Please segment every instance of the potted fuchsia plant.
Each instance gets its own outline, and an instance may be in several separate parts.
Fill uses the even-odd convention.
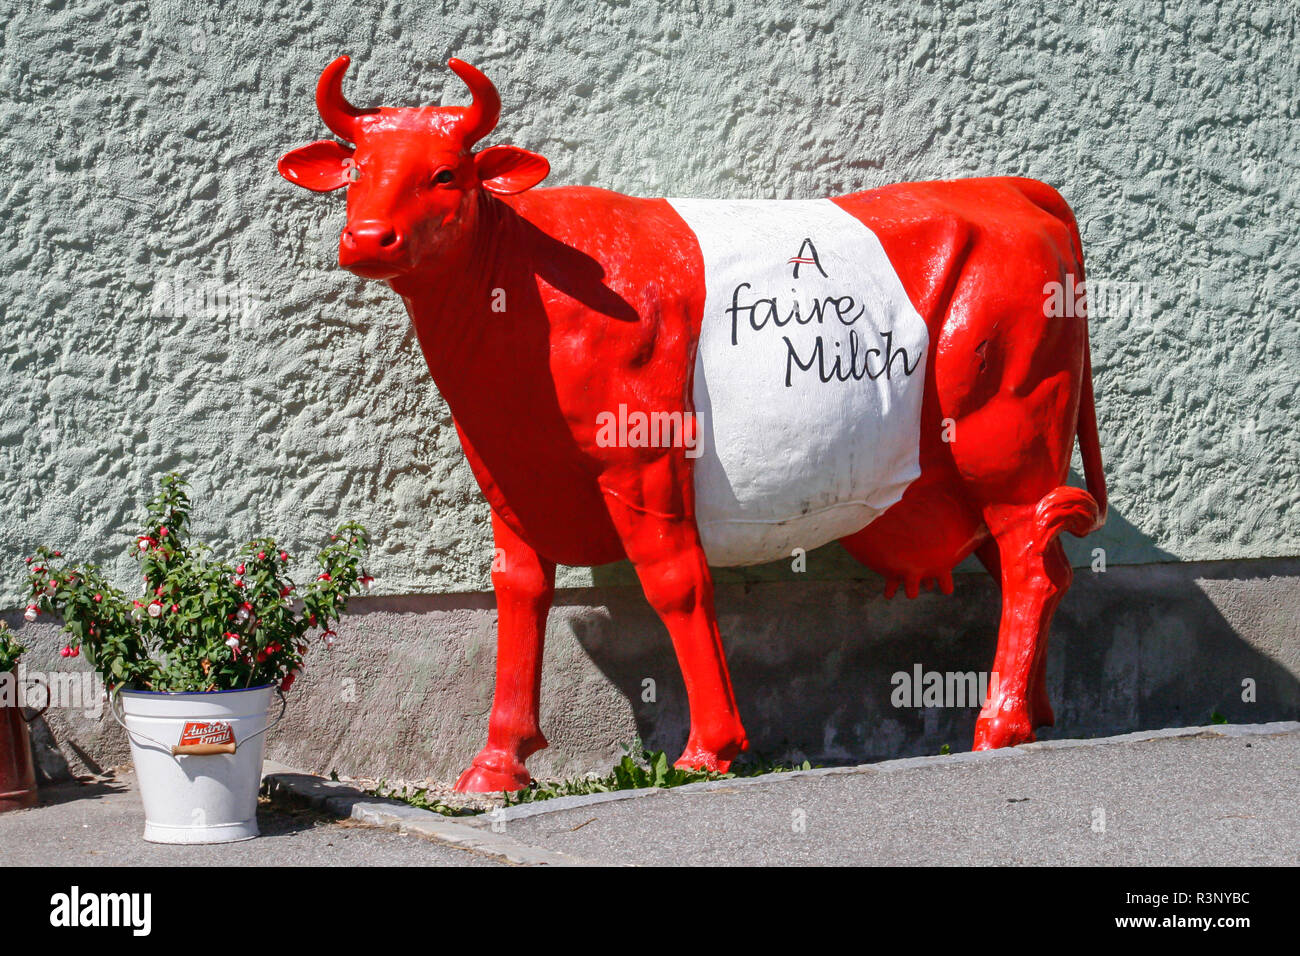
[[[32,600],[25,614],[29,621],[44,613],[61,616],[70,639],[60,653],[66,657],[84,656],[107,684],[113,716],[120,701],[146,812],[145,839],[154,842],[187,843],[228,842],[257,836],[256,805],[272,694],[288,692],[300,671],[314,634],[328,647],[349,596],[369,587],[372,579],[360,567],[369,546],[365,529],[356,523],[341,524],[317,557],[318,570],[310,582],[298,586],[290,577],[291,558],[268,537],[246,543],[233,563],[216,560],[208,546],[189,540],[190,502],[185,479],[169,473],[149,507],[146,526],[130,547],[141,568],[143,593],[134,599],[108,582],[95,565],[66,563],[61,553],[42,546],[29,560]]]

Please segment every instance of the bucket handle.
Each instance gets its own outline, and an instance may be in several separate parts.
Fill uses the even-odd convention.
[[[232,743],[218,744],[169,745],[127,727],[119,713],[116,704],[120,698],[118,687],[112,691],[109,703],[109,710],[116,721],[131,738],[140,738],[156,745],[173,756],[196,755],[234,754],[238,746],[265,734],[279,723],[284,718],[287,708],[287,699],[281,689],[276,688],[281,704],[280,713],[266,727]]]

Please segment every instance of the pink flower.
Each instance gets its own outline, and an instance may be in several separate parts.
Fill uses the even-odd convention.
[[[174,603],[171,607],[171,613],[175,613],[179,611],[179,605],[175,604]]]
[[[70,657],[72,654],[72,650],[70,646],[64,646],[60,651],[60,656],[66,658]]]
[[[259,561],[265,560],[266,557],[265,552],[258,552],[257,557]]]
[[[327,573],[323,573],[319,575],[317,580],[327,582],[332,580],[331,576]]]
[[[245,572],[245,565],[241,563],[241,564],[237,566],[236,571],[237,575],[243,575]]]
[[[31,622],[36,620],[39,613],[39,609],[37,605],[33,604],[26,607],[24,614],[25,621]]]
[[[286,563],[289,559],[289,556],[286,551],[281,551],[279,555],[281,561]]]
[[[162,614],[163,610],[161,603],[157,601],[153,601],[148,606],[148,613],[150,617],[157,618]]]
[[[329,648],[333,646],[336,640],[336,633],[332,630],[326,630],[322,635],[322,640],[326,647]]]
[[[102,603],[102,594],[96,593],[93,597],[94,603]]]
[[[359,582],[368,593],[371,589],[374,582],[374,578],[368,574],[364,574],[359,580]]]
[[[169,533],[168,529],[165,526],[160,528],[160,533],[159,531],[161,537],[166,537]]]

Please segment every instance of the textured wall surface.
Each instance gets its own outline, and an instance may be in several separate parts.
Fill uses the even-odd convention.
[[[1078,211],[1092,278],[1125,285],[1094,313],[1092,349],[1115,520],[1097,540],[1113,563],[1294,555],[1300,540],[1300,447],[1295,430],[1300,250],[1297,7],[1289,0],[1060,3],[998,2],[713,2],[381,2],[230,3],[0,0],[0,150],[6,172],[0,227],[0,502],[0,606],[19,601],[20,557],[41,541],[102,561],[120,560],[118,539],[164,470],[184,469],[202,502],[197,530],[237,540],[263,530],[302,551],[343,516],[363,519],[380,543],[374,570],[387,594],[483,589],[491,557],[486,514],[396,297],[339,270],[334,259],[343,201],[290,187],[273,170],[281,152],[326,135],[310,96],[320,68],[341,51],[355,57],[348,93],[359,103],[465,102],[462,85],[441,65],[455,53],[487,70],[506,100],[497,140],[540,151],[552,160],[552,184],[595,184],[643,195],[792,198],[825,196],[903,180],[1000,173],[1030,175],[1055,184]],[[811,577],[845,573],[834,547],[811,564]],[[583,571],[561,579],[570,586],[594,580]]]

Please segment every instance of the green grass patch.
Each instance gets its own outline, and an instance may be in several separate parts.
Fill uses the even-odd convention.
[[[396,800],[417,808],[434,812],[450,817],[474,816],[484,812],[481,808],[451,806],[430,795],[427,789],[423,788],[416,789],[405,786],[400,790],[388,786],[387,781],[381,781],[374,789],[367,792],[377,797]]]
[[[760,758],[747,760],[726,773],[677,769],[664,751],[648,752],[638,743],[624,748],[625,754],[607,775],[592,774],[558,781],[531,781],[528,787],[517,792],[504,794],[506,807],[568,796],[575,796],[636,789],[671,788],[691,783],[759,776],[767,774],[813,769],[808,760],[796,765],[782,765]],[[422,788],[403,787],[399,790],[380,780],[379,785],[365,792],[381,798],[391,799],[450,817],[475,816],[489,811],[482,808],[451,806]]]
[[[692,783],[758,776],[766,774],[813,769],[808,761],[796,766],[784,766],[760,759],[737,766],[728,773],[677,769],[664,751],[648,752],[635,743],[608,774],[583,776],[561,781],[540,782],[534,779],[526,789],[505,795],[507,807],[561,797],[650,788],[670,788]]]

